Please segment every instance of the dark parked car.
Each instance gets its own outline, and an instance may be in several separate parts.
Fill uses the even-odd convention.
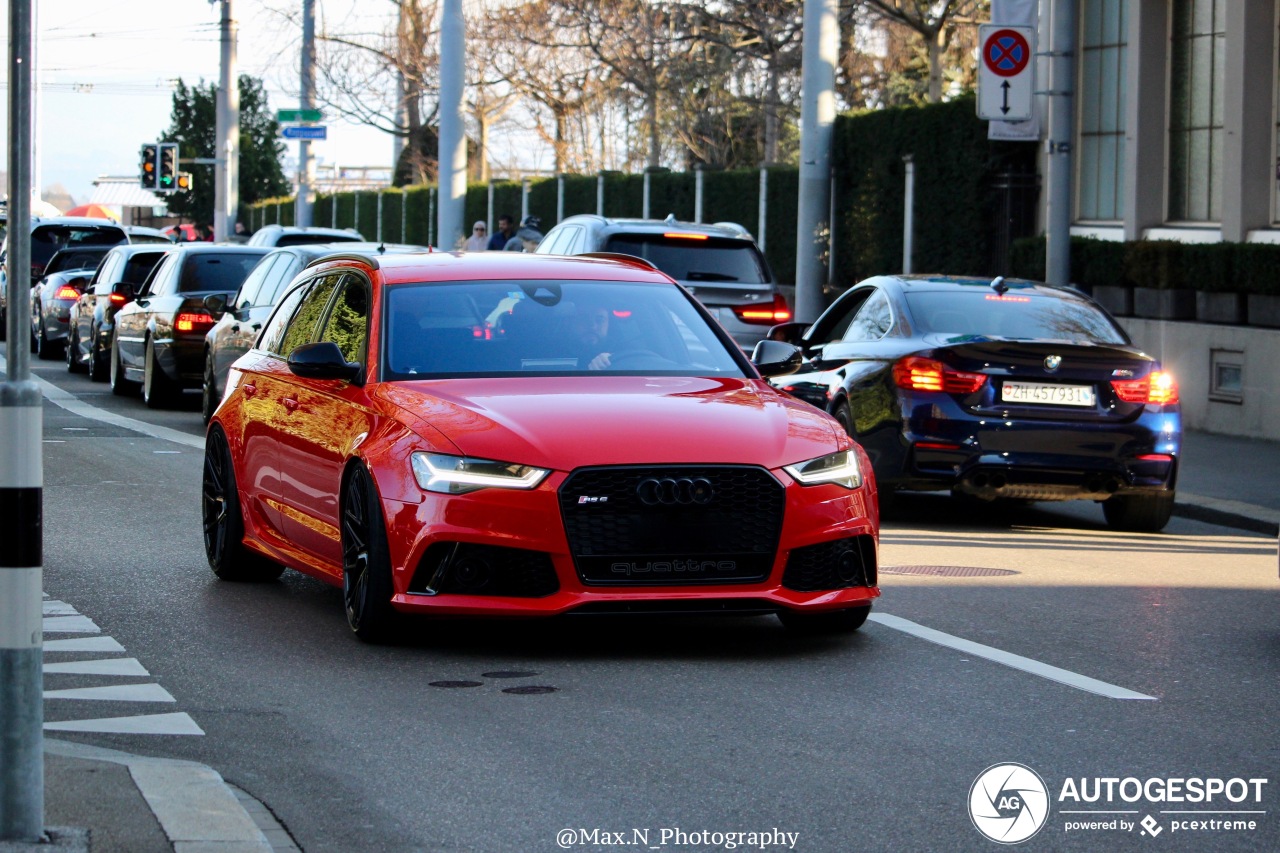
[[[58,250],[45,265],[45,274],[31,290],[31,347],[40,359],[50,360],[59,357],[63,352],[67,340],[71,307],[75,304],[94,271],[111,247],[105,246],[83,246]]]
[[[206,297],[217,294],[230,300],[267,248],[198,243],[172,247],[157,265],[133,300],[116,313],[110,366],[112,389],[117,394],[129,394],[141,383],[144,400],[152,409],[171,404],[185,388],[199,388],[202,378],[205,335],[217,320],[204,305]],[[134,298],[129,285],[119,284],[112,290]]]
[[[591,215],[570,216],[546,233],[535,253],[567,255],[604,252],[640,256],[686,287],[715,317],[740,346],[748,349],[765,337],[770,326],[792,319],[791,309],[766,260],[748,231],[737,223],[696,224],[676,221],[672,215],[665,220],[615,219]]]
[[[293,226],[267,225],[254,232],[248,240],[248,245],[254,246],[277,247],[323,243],[348,242],[365,242],[365,238],[358,232],[353,229],[343,229],[309,226]]]
[[[88,370],[92,381],[106,381],[109,374],[109,356],[116,312],[127,303],[123,290],[112,292],[116,284],[124,283],[134,290],[139,289],[171,244],[166,240],[163,247],[146,243],[116,246],[110,249],[70,310],[68,340],[66,350],[68,370],[74,372]]]
[[[1173,506],[1182,429],[1177,384],[1155,359],[1139,350],[1105,310],[1079,291],[1026,281],[919,275],[873,277],[848,290],[806,330],[798,323],[778,327],[771,336],[801,345],[808,361],[800,373],[775,381],[779,387],[831,413],[868,451],[883,496],[894,490],[950,490],[982,499],[1101,500],[1106,520],[1117,528],[1155,531],[1165,527]]]
[[[375,255],[429,252],[428,247],[396,244],[342,243],[337,245],[323,244],[305,244],[278,248],[265,255],[241,285],[240,290],[219,314],[219,319],[206,335],[204,372],[202,383],[202,414],[207,423],[221,399],[231,364],[252,347],[259,332],[290,282],[311,262],[325,255],[337,252],[368,252]],[[216,301],[212,307],[218,309]]]
[[[108,220],[85,217],[53,217],[45,218],[33,217],[30,222],[30,285],[35,286],[45,274],[45,267],[51,258],[61,249],[72,249],[91,246],[111,246],[128,242],[128,236],[124,228]],[[4,339],[6,330],[7,300],[7,287],[3,286],[3,274],[0,274],[0,340]],[[8,256],[9,240],[14,235],[11,228],[0,248],[0,271],[4,271]]]

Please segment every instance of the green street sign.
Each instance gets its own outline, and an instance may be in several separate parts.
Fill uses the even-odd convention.
[[[277,120],[280,122],[318,122],[322,120],[322,115],[320,109],[298,109],[278,109],[276,113]]]

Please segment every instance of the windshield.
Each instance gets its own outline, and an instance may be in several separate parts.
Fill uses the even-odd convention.
[[[363,241],[362,237],[355,235],[324,234],[314,233],[297,233],[293,234],[282,234],[276,242],[276,247],[284,247],[300,245],[310,245],[326,243],[357,242]]]
[[[232,253],[204,252],[192,253],[185,260],[181,273],[179,292],[186,293],[205,291],[238,291],[240,285],[267,250],[263,249],[260,253],[246,251]]]
[[[31,234],[31,266],[43,267],[56,252],[65,248],[76,248],[84,246],[113,246],[127,241],[125,233],[121,228],[112,225],[92,226],[53,224],[35,226]]]
[[[741,365],[682,291],[669,285],[610,282],[534,282],[516,281],[396,285],[386,289],[384,361],[387,379],[476,375],[553,374],[746,376]]]
[[[647,259],[665,273],[678,281],[693,282],[766,283],[770,280],[762,258],[752,243],[743,240],[708,237],[704,239],[689,237],[670,237],[660,234],[617,234],[609,237],[603,251],[627,254]]]
[[[109,247],[99,249],[89,247],[77,250],[65,249],[58,252],[50,259],[44,271],[46,275],[65,270],[76,270],[96,268],[107,252]]]
[[[1128,343],[1126,338],[1105,313],[1084,300],[1070,297],[1011,291],[1002,295],[992,292],[927,291],[906,293],[906,302],[921,331],[955,335],[1118,344]]]

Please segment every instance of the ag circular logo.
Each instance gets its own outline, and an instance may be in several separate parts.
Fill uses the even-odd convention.
[[[1031,839],[1047,822],[1049,807],[1049,795],[1044,781],[1033,769],[1017,763],[1002,763],[990,767],[977,777],[971,787],[968,806],[971,819],[975,827],[990,840],[1004,844],[1015,844]]]

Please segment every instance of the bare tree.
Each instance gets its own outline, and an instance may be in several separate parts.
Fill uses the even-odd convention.
[[[978,14],[989,11],[989,0],[858,0],[876,15],[885,20],[908,28],[918,35],[927,52],[928,70],[928,102],[935,103],[942,101],[944,56],[959,31],[974,28]]]

